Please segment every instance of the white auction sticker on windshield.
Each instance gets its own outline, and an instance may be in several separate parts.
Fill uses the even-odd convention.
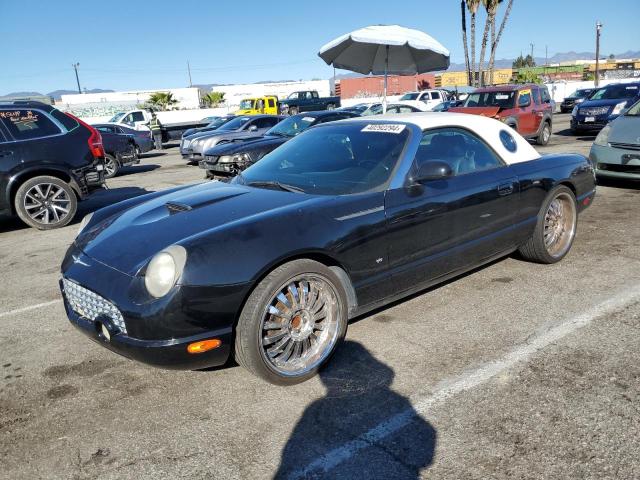
[[[303,117],[303,119],[302,120],[306,122],[311,122],[315,121],[315,118],[313,117]]]
[[[366,126],[360,131],[365,132],[378,132],[398,134],[402,132],[405,129],[406,125],[402,124],[370,124]]]

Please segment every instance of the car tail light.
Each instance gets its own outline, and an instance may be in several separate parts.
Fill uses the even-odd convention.
[[[64,113],[82,125],[90,131],[90,136],[87,142],[90,150],[94,158],[103,158],[105,155],[105,153],[100,132],[92,126],[83,121],[77,117],[67,112]]]

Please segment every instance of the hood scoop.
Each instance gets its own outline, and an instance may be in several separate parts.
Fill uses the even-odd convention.
[[[189,211],[193,208],[191,206],[180,203],[174,202],[166,202],[165,206],[169,212],[170,216],[181,212]]]

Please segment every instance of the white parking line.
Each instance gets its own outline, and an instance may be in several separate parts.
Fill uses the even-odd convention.
[[[328,472],[344,461],[348,460],[361,450],[373,446],[379,441],[407,426],[418,415],[424,416],[434,406],[457,394],[471,389],[487,382],[497,375],[513,367],[518,363],[527,361],[540,350],[576,331],[588,325],[595,319],[619,310],[636,300],[640,300],[640,285],[636,285],[595,306],[586,312],[562,322],[531,338],[528,342],[517,347],[499,359],[484,365],[470,372],[440,383],[433,394],[426,396],[419,396],[412,399],[413,408],[400,413],[379,424],[355,439],[340,446],[319,457],[307,466],[293,472],[288,478],[296,479],[310,476],[314,473]]]
[[[50,301],[25,307],[12,310],[5,312],[0,312],[0,318],[17,314],[32,310],[38,309],[59,303],[61,299]]]

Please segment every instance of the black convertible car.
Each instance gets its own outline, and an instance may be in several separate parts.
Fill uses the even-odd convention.
[[[293,384],[311,377],[327,361],[345,335],[349,319],[518,250],[525,259],[545,263],[556,263],[567,254],[575,238],[578,213],[588,206],[596,194],[593,165],[583,156],[569,154],[540,156],[520,135],[500,122],[485,117],[445,113],[423,114],[346,120],[314,127],[276,149],[228,183],[210,182],[158,192],[109,206],[83,219],[80,232],[63,260],[61,286],[69,321],[99,344],[132,359],[167,368],[195,369],[224,364],[230,356],[256,375],[276,384]]]
[[[301,133],[312,126],[320,124],[360,116],[356,113],[339,110],[327,110],[329,111],[308,112],[288,117],[266,132],[264,136],[218,145],[204,152],[204,160],[200,161],[199,166],[206,170],[206,178],[227,177],[236,175],[282,144]]]

